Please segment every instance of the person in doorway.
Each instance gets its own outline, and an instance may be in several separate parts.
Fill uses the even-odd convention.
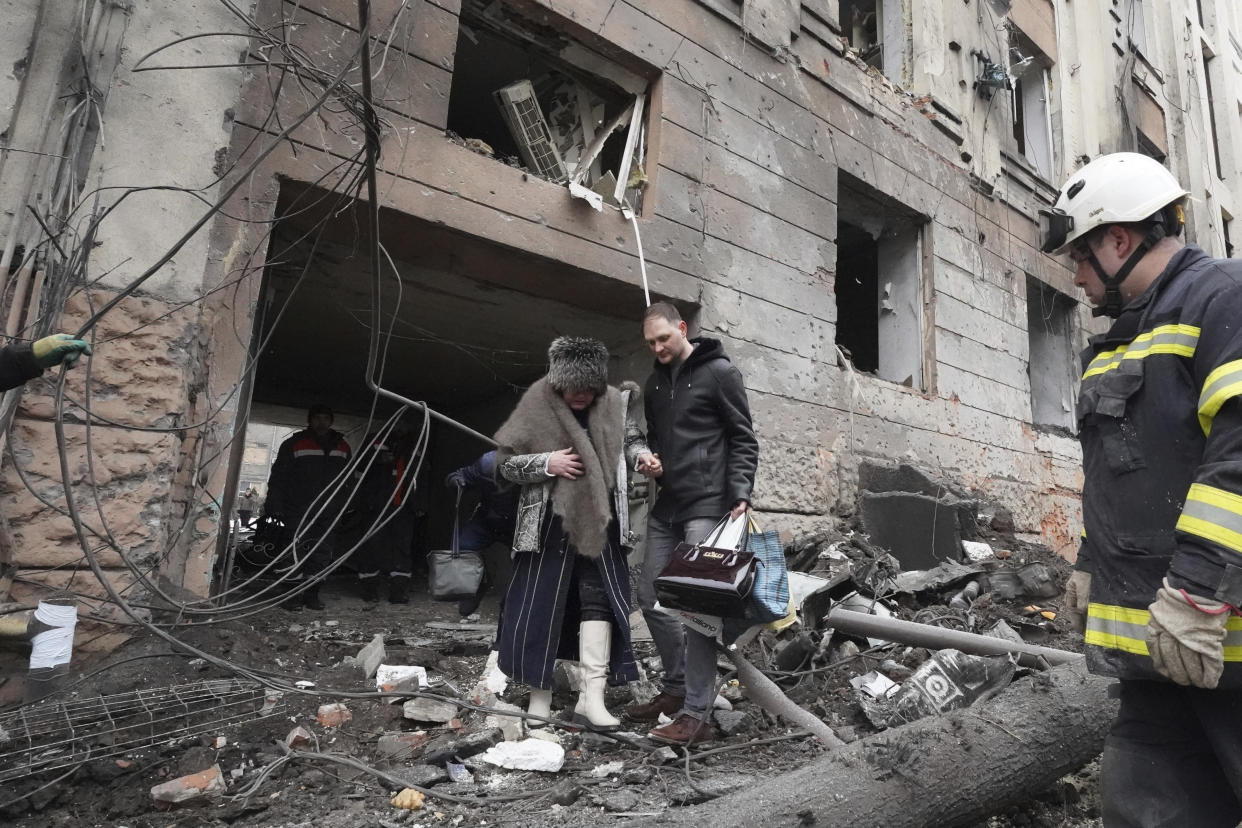
[[[308,427],[293,434],[281,444],[270,474],[264,510],[266,515],[284,524],[281,549],[290,549],[300,564],[290,576],[296,582],[308,577],[313,582],[286,602],[286,608],[324,610],[325,606],[320,598],[320,579],[316,578],[334,558],[334,535],[342,505],[336,496],[344,489],[345,471],[353,454],[342,434],[332,428],[335,416],[327,405],[315,405],[308,410]]]
[[[1242,439],[1242,260],[1218,260],[1179,240],[1187,191],[1159,162],[1140,154],[1118,153],[1097,158],[1068,178],[1051,209],[1040,212],[1043,252],[1068,253],[1076,268],[1075,281],[1100,314],[1113,319],[1107,332],[1093,337],[1082,356],[1082,382],[1076,414],[1083,457],[1083,538],[1062,608],[1084,633],[1089,671],[1120,679],[1120,709],[1106,740],[1102,763],[1103,817],[1105,826],[1236,826],[1242,818],[1242,617]]]
[[[513,573],[502,607],[497,643],[500,669],[515,680],[532,686],[528,712],[546,718],[550,713],[555,658],[577,659],[581,664],[581,690],[572,714],[574,721],[601,729],[616,729],[620,723],[605,707],[605,682],[622,683],[637,679],[629,631],[629,579],[622,539],[628,537],[628,470],[647,450],[628,413],[638,391],[632,382],[620,389],[607,385],[607,348],[591,338],[559,337],[549,346],[549,372],[525,391],[516,408],[496,434],[498,477],[521,487],[513,543]]]
[[[238,499],[237,513],[242,528],[249,526],[252,518],[256,511],[259,504],[259,495],[257,491],[253,486],[249,486],[243,494]]]
[[[355,523],[372,535],[362,542],[356,561],[361,594],[366,602],[378,601],[380,579],[387,578],[389,603],[407,604],[412,573],[412,561],[416,516],[413,505],[418,484],[417,479],[421,458],[404,412],[384,437],[382,432],[368,437],[364,456],[360,457],[355,473],[359,483],[356,499]]]
[[[35,341],[29,344],[13,344],[0,348],[0,391],[7,391],[22,385],[26,382],[41,375],[44,371],[62,364],[68,368],[72,368],[83,354],[91,355],[92,351],[88,343],[74,338],[68,334],[59,333]]]
[[[517,511],[518,491],[517,487],[507,487],[503,492],[496,482],[496,450],[484,454],[473,462],[450,473],[445,480],[446,486],[452,489],[476,491],[478,501],[469,518],[459,529],[459,545],[462,550],[473,550],[481,554],[496,542],[508,543],[513,537]],[[463,621],[479,621],[478,609],[487,587],[486,575],[476,595],[459,601],[458,610]]]
[[[657,741],[688,746],[712,739],[710,715],[716,694],[716,641],[656,608],[655,580],[680,542],[700,542],[727,511],[737,518],[749,509],[758,457],[758,443],[754,432],[742,375],[730,362],[718,339],[688,338],[687,325],[673,304],[658,302],[648,307],[643,320],[643,335],[656,360],[643,392],[650,452],[638,457],[638,472],[659,481],[657,497],[648,518],[645,553],[638,591],[639,603],[660,656],[664,672],[662,692],[646,704],[631,705],[624,714],[633,721],[655,723],[661,714],[676,718],[670,723],[653,729],[648,736]]]

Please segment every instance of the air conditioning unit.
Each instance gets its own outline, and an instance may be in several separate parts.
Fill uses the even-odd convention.
[[[521,80],[502,88],[494,93],[500,111],[525,163],[535,173],[556,183],[564,182],[569,176],[542,112],[532,84],[529,80]]]

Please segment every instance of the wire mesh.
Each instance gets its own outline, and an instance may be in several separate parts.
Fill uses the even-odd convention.
[[[0,716],[0,783],[42,772],[129,752],[219,730],[230,725],[276,715],[284,708],[281,695],[255,683],[227,678],[69,701],[50,701]]]

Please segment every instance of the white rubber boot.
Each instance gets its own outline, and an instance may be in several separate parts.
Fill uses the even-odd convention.
[[[608,730],[619,729],[621,721],[609,713],[605,707],[604,694],[610,655],[612,623],[605,621],[585,621],[580,624],[580,657],[582,685],[573,713],[573,720],[580,724],[591,724],[595,729]]]
[[[530,691],[527,713],[547,718],[551,717],[552,690],[546,690],[534,688]],[[529,719],[525,721],[528,729],[544,728],[548,726],[546,722]]]

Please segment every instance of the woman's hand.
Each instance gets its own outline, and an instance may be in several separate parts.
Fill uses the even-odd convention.
[[[578,454],[574,452],[573,446],[550,453],[546,469],[548,474],[572,480],[582,476],[584,472],[584,467]]]

